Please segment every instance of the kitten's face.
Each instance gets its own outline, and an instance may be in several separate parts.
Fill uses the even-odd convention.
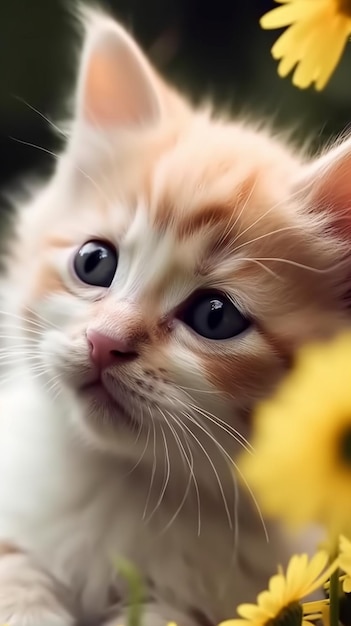
[[[62,394],[72,393],[79,406],[78,420],[104,448],[121,452],[129,441],[140,441],[133,449],[158,447],[164,453],[165,440],[184,447],[197,438],[207,449],[213,438],[229,452],[235,451],[235,430],[247,435],[249,413],[257,399],[267,394],[283,374],[295,348],[303,341],[332,331],[342,316],[335,276],[328,270],[337,260],[318,223],[302,211],[294,186],[302,166],[285,150],[266,137],[237,125],[221,124],[187,109],[174,99],[166,117],[143,128],[111,131],[98,139],[87,129],[83,146],[73,141],[51,186],[22,217],[19,245],[10,276],[16,292],[16,314],[27,317],[30,309],[33,321],[26,325],[24,345],[34,346],[48,378]]]

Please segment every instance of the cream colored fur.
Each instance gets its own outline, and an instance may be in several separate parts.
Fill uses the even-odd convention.
[[[233,615],[238,602],[253,601],[279,563],[285,564],[292,551],[314,549],[313,537],[288,537],[275,522],[262,520],[253,495],[241,488],[228,460],[249,444],[252,411],[257,400],[271,392],[286,370],[295,349],[305,341],[330,334],[347,321],[350,271],[347,266],[350,141],[309,165],[278,141],[241,123],[216,120],[207,112],[195,110],[161,80],[127,33],[110,18],[94,11],[84,18],[87,24],[72,132],[53,179],[26,207],[18,207],[17,228],[2,289],[2,382],[0,396],[0,538],[5,546],[0,561],[0,621],[13,626],[59,626],[125,623],[127,596],[125,586],[116,573],[115,562],[121,556],[134,562],[146,580],[145,626],[160,626],[173,619],[181,626],[213,624]],[[207,340],[188,328],[177,311],[199,289],[225,292],[252,324],[243,335],[220,341]],[[126,424],[117,411],[82,396],[80,388],[92,372],[86,333],[89,328],[131,340],[139,358],[113,366],[104,380],[111,394],[128,410],[133,423]],[[72,271],[72,256],[87,240],[106,239],[119,249],[119,265],[109,290],[80,283]]]

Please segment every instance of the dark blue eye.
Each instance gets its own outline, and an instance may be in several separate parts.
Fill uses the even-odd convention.
[[[235,306],[225,295],[219,294],[211,294],[205,293],[193,298],[186,307],[181,316],[182,321],[194,330],[198,334],[209,339],[216,340],[222,340],[234,337],[245,331],[251,324],[249,320],[243,316]]]
[[[118,260],[117,250],[112,245],[105,242],[96,240],[87,242],[76,252],[73,264],[74,270],[79,279],[85,283],[91,285],[105,287],[110,287],[116,271]]]

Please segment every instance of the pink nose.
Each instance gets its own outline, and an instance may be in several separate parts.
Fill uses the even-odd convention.
[[[86,335],[90,350],[90,357],[93,363],[101,369],[104,369],[115,364],[128,361],[137,357],[137,353],[132,348],[130,342],[126,340],[109,336],[92,329],[88,329]]]

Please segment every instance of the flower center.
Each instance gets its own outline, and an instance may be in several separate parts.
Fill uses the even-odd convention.
[[[339,443],[340,447],[339,449],[341,453],[341,460],[348,465],[351,466],[351,426],[342,432]]]
[[[281,611],[273,618],[267,621],[264,626],[301,626],[303,617],[303,610],[301,605],[297,602],[292,602],[281,609]]]
[[[351,0],[337,0],[338,9],[338,13],[339,12],[351,18]]]

